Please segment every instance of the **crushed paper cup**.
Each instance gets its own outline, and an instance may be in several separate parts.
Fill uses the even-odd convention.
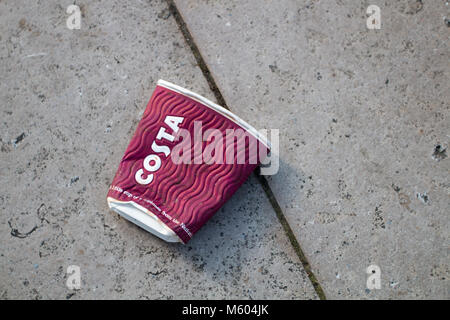
[[[120,215],[160,238],[166,241],[187,243],[192,237],[236,191],[241,186],[270,150],[270,144],[258,131],[228,110],[191,91],[160,79],[120,163],[107,195],[108,206]],[[255,158],[255,145],[258,153]]]

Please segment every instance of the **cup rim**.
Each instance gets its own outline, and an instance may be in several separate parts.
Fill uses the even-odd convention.
[[[259,141],[265,145],[271,151],[271,144],[269,140],[265,136],[260,133],[252,126],[229,110],[196,93],[180,86],[174,84],[164,80],[160,79],[157,81],[157,85],[168,89],[188,97],[196,101],[201,103],[219,113],[240,126],[246,130],[251,134]]]

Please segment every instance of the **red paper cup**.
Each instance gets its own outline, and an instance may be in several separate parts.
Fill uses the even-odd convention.
[[[168,242],[188,242],[192,237],[235,192],[240,187],[269,151],[270,147],[268,141],[251,126],[229,111],[195,93],[160,79],[141,120],[120,164],[107,196],[109,207],[127,219]]]

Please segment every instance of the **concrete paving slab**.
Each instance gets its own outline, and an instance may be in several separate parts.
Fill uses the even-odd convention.
[[[188,245],[167,244],[109,211],[106,202],[106,193],[125,149],[159,78],[176,83],[211,98],[212,94],[164,1],[90,1],[81,6],[82,22],[80,31],[66,28],[67,8],[73,1],[0,1],[0,84],[1,122],[0,183],[3,187],[0,196],[0,298],[7,299],[147,298],[151,299],[194,298],[230,298],[317,299],[312,286],[279,223],[261,187],[252,177]],[[66,287],[67,269],[71,265],[80,266],[82,289],[74,291]]]
[[[280,128],[280,172],[267,179],[328,298],[402,298],[449,298],[449,168],[448,150],[442,151],[449,143],[450,57],[448,20],[450,9],[445,1],[318,1],[200,1],[174,0],[229,107],[240,116],[250,120],[259,128]],[[381,30],[369,30],[366,26],[368,6],[374,4],[381,9]],[[381,289],[368,289],[366,269],[371,265],[377,265],[381,272]]]

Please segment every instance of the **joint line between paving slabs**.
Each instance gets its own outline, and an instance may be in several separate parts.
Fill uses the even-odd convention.
[[[255,172],[256,176],[268,198],[271,205],[276,213],[277,217],[283,228],[303,267],[317,294],[320,299],[325,300],[326,298],[325,294],[320,284],[312,271],[311,267],[285,216],[268,183],[265,177]],[[197,46],[194,41],[192,36],[188,29],[186,24],[173,0],[167,0],[170,12],[173,16],[186,42],[190,48],[211,90],[214,94],[218,104],[229,110],[224,98],[210,72]]]

